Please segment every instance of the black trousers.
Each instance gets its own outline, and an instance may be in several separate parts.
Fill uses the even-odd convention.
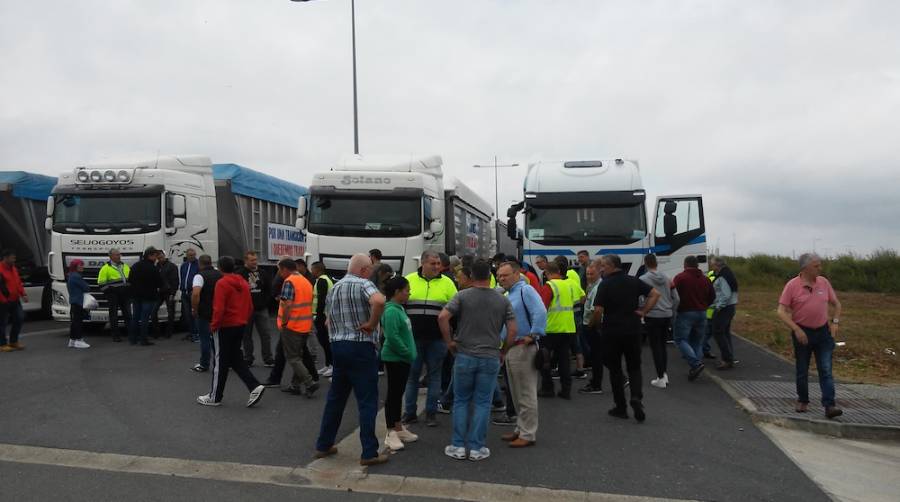
[[[79,340],[83,338],[82,332],[82,328],[84,316],[84,310],[82,305],[70,304],[70,340]]]
[[[713,335],[720,349],[720,355],[723,362],[733,362],[734,358],[731,331],[731,324],[736,312],[735,305],[730,305],[715,312],[712,319],[712,327]]]
[[[124,286],[108,287],[104,292],[108,302],[109,322],[111,333],[115,336],[119,336],[118,317],[119,310],[122,310],[122,317],[124,321],[126,331],[130,330],[132,325],[131,298]]]
[[[605,357],[605,364],[609,371],[614,400],[617,408],[625,409],[627,405],[624,390],[624,377],[621,364],[622,359],[624,355],[630,382],[629,386],[632,400],[642,400],[641,347],[641,340],[640,333],[621,334],[605,332],[602,337],[603,349]]]
[[[403,397],[409,374],[411,367],[410,363],[388,361],[384,361],[388,380],[387,393],[385,404],[385,418],[387,429],[392,430],[397,422],[400,422],[402,413]]]
[[[590,331],[588,336],[591,349],[591,363],[592,369],[591,386],[597,389],[602,389],[604,360],[603,358],[604,352],[602,342],[602,336],[600,332],[585,325],[584,329]]]
[[[654,362],[657,377],[660,378],[667,372],[667,359],[666,342],[671,322],[671,318],[657,318],[645,317],[645,323],[648,335],[648,340]]]
[[[571,338],[576,334],[548,334],[541,339],[541,344],[551,352],[551,367],[555,364],[558,368],[558,372],[560,377],[561,391],[566,394],[571,391],[572,382],[571,371],[570,350],[572,342]],[[541,371],[542,381],[542,390],[553,393],[554,387],[550,368]]]
[[[314,323],[317,340],[322,348],[324,353],[326,366],[333,366],[333,361],[328,330],[324,315],[317,317]]]
[[[158,337],[160,333],[159,322],[159,308],[164,304],[166,305],[167,309],[168,320],[166,328],[166,337],[171,337],[174,329],[175,319],[175,302],[174,295],[164,294],[159,298],[151,316],[151,325],[153,334]]]
[[[221,402],[229,371],[232,368],[250,391],[261,384],[250,371],[244,360],[241,348],[245,326],[219,328],[213,335],[212,372],[212,386],[210,394],[215,402]]]
[[[286,365],[286,359],[280,335],[274,353],[274,365],[268,378],[268,382],[273,382],[280,383],[283,377],[283,373]],[[308,342],[302,356],[302,362],[312,376],[313,380],[317,382],[320,377],[315,366],[315,361],[310,351]]]

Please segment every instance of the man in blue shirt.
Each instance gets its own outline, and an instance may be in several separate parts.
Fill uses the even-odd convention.
[[[539,338],[545,335],[547,313],[540,295],[522,279],[520,265],[515,262],[505,262],[497,269],[497,281],[507,291],[518,329],[513,340],[506,340],[506,331],[502,334],[504,339],[505,363],[513,403],[518,413],[516,428],[512,433],[504,434],[501,439],[509,442],[509,447],[518,448],[535,445],[538,423],[538,398],[537,394],[539,374],[533,363],[538,349],[536,343]]]

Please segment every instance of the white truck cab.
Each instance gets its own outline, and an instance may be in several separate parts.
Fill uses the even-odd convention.
[[[652,252],[658,256],[659,270],[671,276],[682,269],[683,257],[696,254],[705,268],[706,258],[706,239],[702,195],[682,195],[660,196],[651,208],[649,226],[645,191],[638,161],[625,159],[539,161],[529,166],[524,185],[524,200],[508,209],[508,226],[510,237],[516,238],[516,214],[523,211],[522,254],[532,265],[538,256],[565,256],[573,263],[579,250],[586,250],[592,258],[614,253],[621,257],[625,271],[634,276],[641,267],[643,256]]]
[[[299,201],[297,227],[306,233],[306,261],[311,262],[322,261],[329,275],[339,277],[345,274],[350,257],[354,254],[377,248],[383,253],[382,261],[401,274],[409,273],[418,269],[421,253],[429,249],[452,255],[470,253],[487,257],[492,241],[490,224],[493,214],[491,206],[459,181],[443,179],[442,157],[435,155],[416,156],[404,155],[348,155],[341,158],[331,170],[315,174],[310,184],[310,194]]]

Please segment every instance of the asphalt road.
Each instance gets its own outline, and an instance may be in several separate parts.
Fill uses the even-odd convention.
[[[0,355],[0,443],[8,443],[126,454],[287,466],[309,464],[324,402],[324,392],[311,400],[270,389],[256,409],[244,408],[247,392],[237,377],[229,380],[223,407],[202,407],[194,403],[195,396],[208,391],[209,375],[189,372],[200,348],[177,337],[148,348],[112,343],[106,335],[90,336],[91,350],[66,349],[66,334],[51,331],[65,326],[46,321],[28,323],[24,340],[28,350]],[[828,497],[763,434],[723,391],[705,377],[691,384],[686,379],[687,366],[670,346],[670,388],[663,390],[644,385],[648,420],[643,424],[608,417],[606,410],[612,406],[612,395],[575,395],[573,400],[540,399],[541,420],[537,447],[516,451],[506,448],[497,437],[510,429],[490,426],[488,443],[493,458],[479,463],[456,461],[443,456],[443,447],[450,442],[450,415],[442,415],[437,429],[414,428],[422,439],[394,456],[388,464],[370,469],[371,473],[451,479],[636,495],[707,500],[823,500]],[[47,482],[64,490],[92,483],[100,475],[72,471]],[[104,473],[111,485],[128,493],[131,478],[135,494],[154,482],[142,476]],[[357,423],[351,398],[340,437],[352,433]],[[44,468],[21,467],[24,479],[43,479]],[[645,355],[645,381],[649,380],[652,364],[648,351]],[[231,493],[237,498],[243,491],[265,489],[234,486]],[[203,480],[172,481],[202,488]],[[268,369],[253,368],[259,378],[266,376]],[[21,466],[4,465],[0,472]]]

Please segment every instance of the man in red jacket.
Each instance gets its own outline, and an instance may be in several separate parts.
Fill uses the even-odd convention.
[[[699,263],[696,256],[687,256],[684,260],[684,271],[675,276],[673,280],[673,288],[677,290],[680,300],[677,311],[677,315],[673,333],[674,342],[690,365],[688,376],[689,381],[694,381],[704,369],[702,344],[706,329],[706,309],[715,301],[715,291],[712,284],[699,268]]]
[[[23,345],[18,341],[24,318],[24,314],[21,304],[21,300],[29,301],[22,281],[15,265],[16,259],[16,253],[9,249],[4,249],[0,254],[0,352],[10,352],[24,349]],[[11,327],[7,344],[6,327],[11,320]]]
[[[213,335],[212,384],[210,393],[197,397],[198,404],[210,406],[220,406],[228,374],[230,368],[234,369],[250,392],[247,407],[252,407],[260,400],[265,389],[250,371],[244,360],[241,348],[244,331],[253,311],[253,306],[248,283],[239,275],[235,273],[236,267],[234,259],[228,256],[222,256],[217,263],[222,276],[216,283],[213,298],[213,312],[209,327]]]

